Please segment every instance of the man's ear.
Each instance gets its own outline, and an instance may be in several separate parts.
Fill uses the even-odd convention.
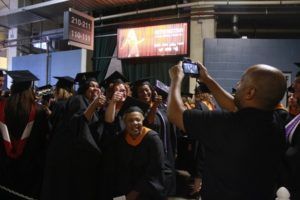
[[[245,97],[248,101],[249,100],[253,99],[256,93],[256,88],[254,87],[249,87],[246,89],[246,93]]]

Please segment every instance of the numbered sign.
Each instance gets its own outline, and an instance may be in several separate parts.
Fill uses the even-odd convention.
[[[94,42],[94,18],[84,13],[78,11],[71,8],[69,8],[69,11],[64,12],[64,39],[68,39],[68,44],[82,48],[93,50]]]

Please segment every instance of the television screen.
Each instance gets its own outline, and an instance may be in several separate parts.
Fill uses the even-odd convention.
[[[147,57],[163,56],[174,55],[184,55],[188,54],[188,23],[176,23],[174,24],[170,24],[151,26],[131,28],[126,28],[118,29],[117,39],[118,43],[118,58],[122,59],[126,58]]]

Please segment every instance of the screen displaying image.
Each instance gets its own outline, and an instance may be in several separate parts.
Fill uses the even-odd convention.
[[[118,58],[122,59],[123,58],[148,57],[158,56],[177,55],[186,55],[188,52],[188,23],[177,23],[175,24],[169,24],[143,27],[118,29],[117,39],[118,43]]]

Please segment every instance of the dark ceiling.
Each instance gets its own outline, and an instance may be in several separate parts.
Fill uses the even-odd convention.
[[[281,6],[238,6],[234,6],[230,7],[222,6],[216,7],[215,12],[216,19],[217,23],[217,37],[231,37],[246,36],[250,38],[300,38],[300,5],[285,6],[281,5]],[[234,24],[234,14],[238,18]],[[237,28],[236,31],[232,31],[235,24]]]

